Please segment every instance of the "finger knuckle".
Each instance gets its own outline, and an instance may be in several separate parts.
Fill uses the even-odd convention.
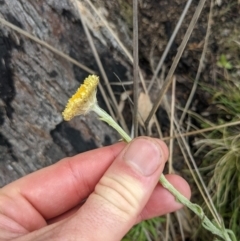
[[[135,214],[137,209],[138,209],[138,200],[136,192],[137,187],[133,185],[134,179],[131,183],[129,179],[122,176],[107,176],[105,175],[99,182],[95,189],[95,194],[99,195],[100,196],[107,201],[107,203],[115,208],[124,215],[131,216],[131,217]]]

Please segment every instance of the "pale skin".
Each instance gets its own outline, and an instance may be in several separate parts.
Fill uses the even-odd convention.
[[[55,164],[31,174],[3,187],[0,191],[0,240],[33,241],[44,240],[90,240],[119,241],[130,230],[133,225],[143,220],[162,215],[178,210],[182,207],[169,192],[160,185],[158,181],[168,157],[168,151],[166,146],[161,140],[145,137],[134,139],[130,144],[118,143],[108,147],[101,148],[61,160]],[[190,197],[190,188],[186,181],[177,175],[166,175],[167,179],[184,195],[188,198]]]

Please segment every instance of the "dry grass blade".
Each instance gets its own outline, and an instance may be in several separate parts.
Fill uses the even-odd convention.
[[[161,139],[165,141],[167,140],[174,139],[172,138],[177,138],[181,136],[184,137],[193,135],[200,134],[211,131],[218,129],[224,128],[232,126],[240,125],[240,121],[234,121],[236,122],[232,122],[220,125],[215,125],[211,127],[198,130],[190,132],[178,134],[174,136],[166,137],[165,137]]]
[[[186,159],[185,159],[189,169],[190,170],[195,182],[196,183],[201,194],[205,202],[213,216],[218,225],[221,226],[222,222],[221,218],[219,216],[218,212],[217,212],[212,200],[212,199],[207,188],[199,171],[192,155],[189,147],[185,139],[181,134],[180,134],[180,138],[178,140],[179,145],[182,151],[182,153],[186,151],[189,157],[194,168],[195,172],[193,172],[190,164],[187,157]],[[177,128],[178,133],[180,133],[180,127],[178,123],[179,122],[175,120],[176,130]],[[196,173],[199,180],[199,181],[197,179],[195,173]]]
[[[107,96],[101,83],[100,81],[98,86],[105,102],[109,111],[109,112],[113,118],[116,118],[114,113],[110,104]]]
[[[179,133],[179,138],[177,138],[178,143],[182,153],[185,161],[196,184],[198,188],[198,189],[202,196],[205,202],[213,216],[218,225],[221,226],[222,222],[222,221],[219,216],[214,205],[211,197],[206,186],[200,173],[198,169],[195,161],[193,157],[189,146],[187,142],[181,133],[181,129],[179,125],[179,121],[175,118],[174,119],[174,123],[176,128],[176,132]],[[165,107],[170,119],[170,107],[168,101],[164,97],[164,103]],[[193,170],[190,164],[194,167],[194,172]],[[191,164],[190,163],[191,160]]]
[[[193,158],[190,152],[189,148],[188,147],[185,151],[184,145],[185,146],[184,142],[184,138],[180,137],[182,139],[183,143],[180,141],[178,142],[185,161],[187,164],[194,181],[196,184],[200,193],[202,196],[205,202],[216,221],[219,223],[219,219],[217,214],[217,217],[212,210],[212,209],[206,197],[196,176],[192,168],[191,167],[190,163],[188,159],[188,155],[191,160],[193,164]],[[206,189],[207,190],[205,183],[204,185]],[[215,208],[213,204],[214,209],[215,211]],[[196,169],[197,171],[199,170],[197,169]]]
[[[171,104],[170,121],[170,136],[172,136],[174,132],[174,124],[175,108],[175,95],[176,79],[174,75],[174,79],[172,85],[172,95]],[[174,139],[171,139],[169,145],[169,173],[172,173],[173,171],[173,166],[172,164],[174,143]]]
[[[183,227],[182,220],[180,214],[181,209],[180,211],[176,211],[175,215],[177,219],[178,223],[181,236],[182,241],[186,240],[185,237]]]
[[[116,42],[117,42],[119,46],[123,51],[130,61],[132,64],[133,62],[133,57],[130,53],[125,47],[121,41],[118,37],[117,35],[111,28],[107,22],[98,11],[95,6],[94,6],[90,0],[86,0],[86,1],[94,12],[99,18],[103,24],[112,36]],[[147,89],[143,76],[141,72],[141,70],[139,67],[138,72],[139,70],[139,75],[142,86],[145,93],[149,92],[147,90]],[[156,125],[158,133],[161,137],[161,130],[158,122],[156,116],[154,116],[154,121]]]
[[[133,75],[134,83],[133,88],[134,104],[133,119],[134,133],[134,137],[137,137],[138,135],[138,91],[139,87],[138,89],[138,60],[139,62],[138,53],[138,0],[133,0],[133,61],[134,59],[133,66]]]
[[[0,18],[0,23],[12,29],[22,35],[26,37],[43,46],[48,49],[55,54],[56,54],[67,60],[77,66],[89,73],[93,74],[96,72],[80,63],[76,60],[58,50],[45,42],[34,36],[16,26],[7,21],[2,18]]]
[[[133,65],[133,56],[131,54],[124,45],[121,41],[117,35],[111,28],[107,22],[98,11],[95,6],[94,6],[90,0],[86,0],[86,1],[96,14],[102,22],[103,24],[112,36],[116,42],[117,42],[119,46],[128,58]],[[147,93],[147,90],[143,76],[140,69],[139,70],[139,75],[143,89],[144,89],[145,93]]]
[[[192,0],[188,0],[182,13],[177,24],[165,49],[158,64],[153,76],[148,87],[148,91],[149,93],[151,89],[153,84],[156,79],[159,72],[162,67],[163,64],[169,51],[176,36],[185,17],[192,2]]]
[[[129,85],[133,85],[133,81],[122,81],[120,82],[111,82],[110,85],[122,86]],[[114,73],[117,78],[119,79],[117,75]]]
[[[117,117],[119,117],[119,120],[124,130],[125,128],[126,132],[129,132],[125,121],[121,113],[121,112],[118,111],[118,105],[114,94],[108,80],[107,76],[100,59],[93,41],[92,37],[84,20],[83,15],[81,12],[81,7],[79,1],[73,0],[72,1],[72,2],[76,7],[77,11],[78,9],[79,16],[81,20],[85,33],[87,37],[92,51],[98,66],[105,83],[106,86],[112,100],[114,109],[116,114],[116,115],[113,115],[113,117],[117,115]]]
[[[172,84],[172,95],[171,102],[170,121],[170,136],[173,136],[174,132],[174,125],[175,107],[175,98],[176,84],[176,80],[175,75]],[[173,173],[174,172],[173,167],[173,155],[174,143],[174,139],[170,139],[169,146],[169,156],[168,167],[169,173]],[[166,235],[165,239],[166,241],[169,240],[169,225],[172,225],[171,218],[170,214],[167,215],[166,228]],[[184,238],[184,233],[182,229],[182,225],[181,220],[179,217],[178,213],[176,213],[177,219],[179,226],[182,240],[186,240]],[[174,228],[173,229],[174,231]]]
[[[86,0],[86,1],[96,14],[100,19],[109,32],[113,37],[125,54],[129,59],[131,62],[132,64],[133,62],[133,58],[131,54],[125,47],[121,41],[118,37],[116,33],[112,30],[107,22],[98,11],[95,6],[94,6],[90,0]]]
[[[215,220],[220,226],[221,220],[218,215],[218,214],[215,209],[215,207],[208,192],[207,188],[203,181],[199,172],[196,166],[193,158],[189,149],[190,148],[186,148],[186,141],[183,139],[185,138],[180,137],[181,139],[181,141],[179,141],[179,146],[181,150],[185,160],[187,164],[194,181],[195,181],[196,184],[200,193],[209,209],[215,219]],[[195,173],[192,168],[189,161],[188,157],[189,157],[194,167],[198,177],[201,183],[200,185]],[[208,198],[206,197],[203,190],[204,189],[207,195],[208,197]],[[201,184],[204,187],[203,188],[202,190]]]
[[[166,215],[166,226],[165,237],[165,241],[169,241],[170,239],[170,229],[171,217],[169,213]]]
[[[164,104],[168,113],[170,117],[170,123],[171,123],[170,127],[171,136],[175,128],[173,127],[175,123],[177,130],[176,130],[179,134],[178,143],[188,167],[192,175],[194,180],[197,185],[200,192],[208,207],[216,221],[220,223],[219,218],[216,211],[210,196],[199,172],[197,168],[194,160],[191,154],[189,147],[187,143],[183,137],[180,132],[180,127],[178,123],[178,122],[174,116],[174,104],[175,100],[173,103],[174,98],[175,88],[175,78],[173,81],[172,97],[171,110],[170,108],[166,98],[164,98]],[[173,140],[171,140],[169,149],[170,151],[170,163],[172,158],[171,155],[171,151],[173,148]],[[184,241],[184,234],[182,229],[181,231],[182,224],[178,218],[181,235]],[[195,173],[192,169],[189,161],[187,155],[190,159],[195,169]],[[202,186],[206,194],[206,197],[202,189]],[[196,173],[198,177],[197,179],[196,175]],[[200,182],[199,184],[198,178]],[[168,218],[167,221],[169,221]]]
[[[164,95],[168,89],[172,81],[172,77],[180,59],[192,32],[196,23],[205,4],[206,0],[200,0],[200,1],[194,14],[188,28],[175,58],[168,73],[168,74],[156,101],[152,109],[149,114],[148,118],[147,119],[145,122],[146,130],[150,120],[155,113],[159,106],[161,102]]]
[[[209,14],[207,30],[205,38],[204,45],[198,68],[196,77],[190,94],[187,101],[180,119],[180,125],[181,125],[185,117],[191,103],[199,82],[200,75],[203,69],[205,57],[207,51],[208,45],[208,41],[210,36],[211,30],[212,16],[213,4],[213,0],[211,0],[211,2]]]
[[[133,62],[133,58],[131,54],[129,52],[125,47],[114,31],[112,30],[107,22],[98,11],[94,5],[92,4],[90,0],[86,0],[86,1],[94,12],[99,18],[103,24],[112,36],[116,42],[117,42],[119,46],[123,51],[125,54],[129,59],[132,64]],[[143,88],[144,92],[147,93],[147,88],[142,74],[140,68],[138,68],[140,80]],[[154,121],[156,125],[158,133],[161,137],[161,130],[158,122],[156,116],[154,116]]]
[[[85,23],[81,17],[81,13],[79,13],[79,16],[82,22],[83,27],[86,35],[90,44],[90,45],[92,48],[92,52],[94,52],[95,53],[94,55],[97,63],[99,64],[99,62],[100,62],[100,66],[98,65],[100,69],[100,73],[101,71],[101,63],[99,60],[98,56],[95,52],[96,52],[96,48],[95,50],[94,45],[93,43],[89,32],[87,28]],[[107,97],[101,83],[99,83],[99,88],[105,102],[111,115],[112,115],[112,117],[116,119],[116,117],[114,113]],[[75,3],[74,1],[73,4]],[[104,70],[103,71],[105,74]],[[79,9],[78,7],[77,9]]]

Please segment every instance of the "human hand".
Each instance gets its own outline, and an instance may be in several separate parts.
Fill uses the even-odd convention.
[[[162,171],[168,156],[167,146],[161,140],[145,137],[135,138],[130,144],[119,143],[64,159],[57,163],[31,174],[5,186],[0,191],[0,240],[8,240],[25,241],[32,240],[36,241],[43,240],[87,240],[116,241],[121,239],[133,225],[143,220],[169,213],[181,208],[181,204],[177,203],[172,195],[157,182]],[[186,197],[190,198],[190,190],[186,181],[177,175],[166,175],[167,179]]]

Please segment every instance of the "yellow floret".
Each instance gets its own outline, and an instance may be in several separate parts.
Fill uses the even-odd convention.
[[[64,120],[68,121],[70,120],[77,115],[85,114],[91,110],[92,106],[96,104],[97,103],[96,96],[96,92],[97,86],[99,82],[99,77],[95,75],[90,75],[85,79],[83,84],[79,87],[76,93],[69,99],[65,109],[62,114],[64,119]]]

